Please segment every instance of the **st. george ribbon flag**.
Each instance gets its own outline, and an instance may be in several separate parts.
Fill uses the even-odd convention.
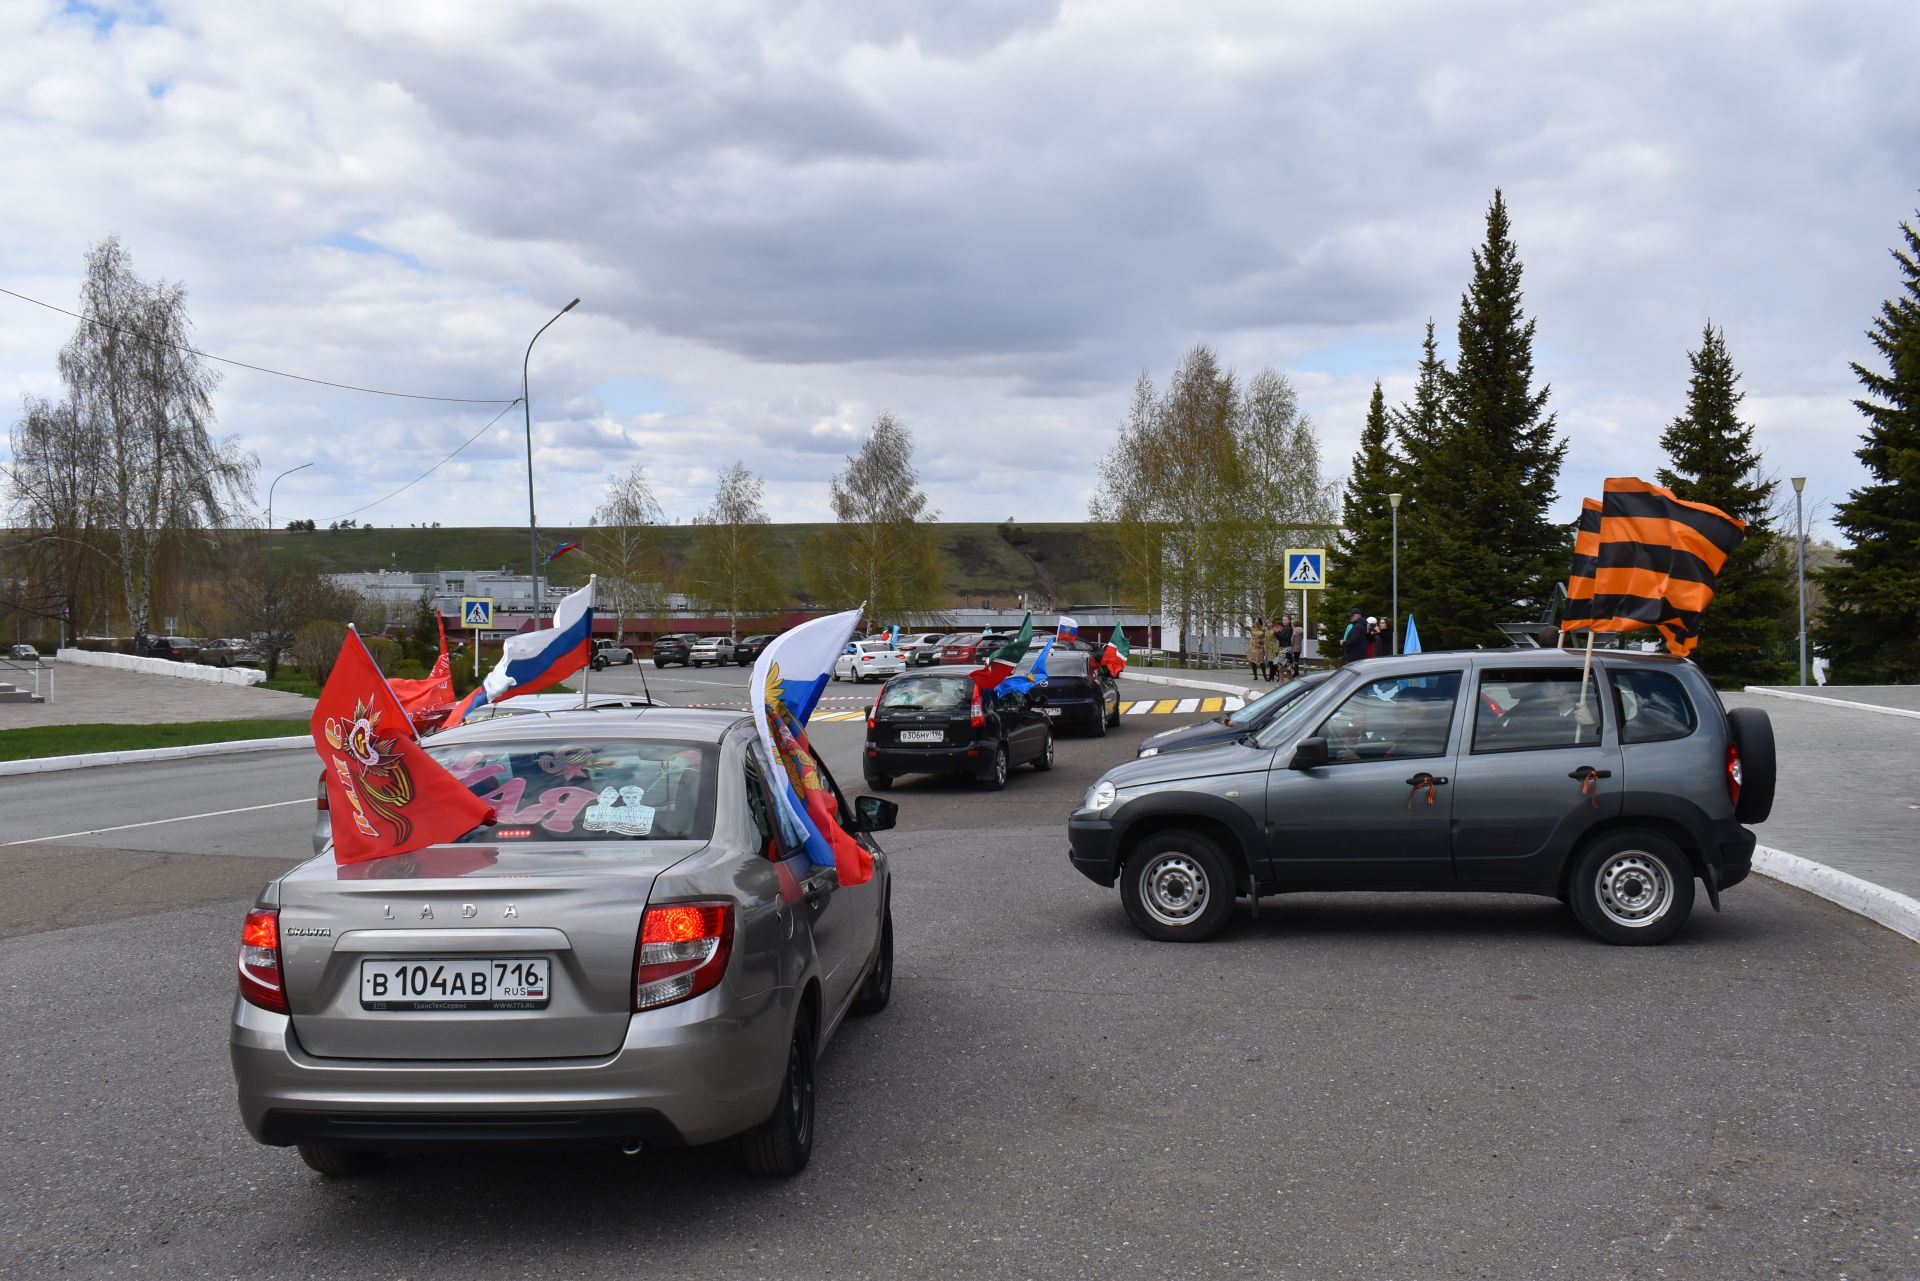
[[[1713,596],[1717,574],[1744,536],[1744,523],[1709,505],[1681,500],[1669,491],[1630,476],[1606,479],[1600,503],[1584,499],[1561,631],[1624,632],[1651,625],[1661,630],[1670,654],[1691,654],[1700,634],[1700,616]]]
[[[555,611],[553,628],[516,634],[504,641],[501,659],[483,681],[448,717],[447,729],[457,726],[480,705],[546,689],[585,667],[589,661],[595,585],[592,577],[584,587],[565,597]]]
[[[749,705],[753,712],[784,839],[790,845],[803,846],[812,864],[835,867],[841,886],[859,885],[872,878],[872,856],[841,827],[833,792],[826,785],[804,729],[830,676],[835,659],[843,652],[862,612],[853,610],[812,620],[781,634],[764,649],[753,667]]]

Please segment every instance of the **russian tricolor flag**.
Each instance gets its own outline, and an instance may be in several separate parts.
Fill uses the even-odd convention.
[[[554,613],[554,628],[513,635],[504,642],[502,657],[480,686],[456,707],[447,722],[448,729],[459,724],[478,706],[520,695],[541,692],[585,667],[589,661],[595,582],[591,577],[586,586],[564,598]]]

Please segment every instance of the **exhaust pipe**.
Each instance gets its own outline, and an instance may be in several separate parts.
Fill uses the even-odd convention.
[[[620,1149],[623,1155],[630,1157],[639,1155],[643,1149],[645,1143],[641,1140],[636,1138],[625,1141]]]

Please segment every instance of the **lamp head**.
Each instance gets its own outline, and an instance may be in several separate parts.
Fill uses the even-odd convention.
[[[1399,509],[1404,495],[1400,493],[1390,493],[1388,496],[1391,506],[1395,509]]]
[[[574,308],[581,300],[577,297],[571,301],[562,309],[560,314],[564,314]]]
[[[1790,478],[1793,489],[1798,494],[1803,492],[1807,477],[1801,476]]]

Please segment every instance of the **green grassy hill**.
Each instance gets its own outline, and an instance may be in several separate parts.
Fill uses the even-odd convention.
[[[1042,596],[1063,607],[1077,601],[1105,601],[1113,594],[1113,585],[1102,580],[1092,526],[1084,523],[1017,524],[939,523],[943,588],[959,604],[1012,604],[1023,592]],[[424,571],[506,568],[508,572],[526,572],[529,556],[527,531],[510,527],[374,528],[274,533],[274,555],[321,572]],[[771,525],[783,573],[794,583],[802,581],[798,560],[810,539],[828,526],[808,523]],[[661,533],[671,566],[677,571],[692,547],[693,526],[663,526]],[[543,531],[542,554],[562,541],[577,539],[590,550],[596,530],[589,528],[554,528]],[[553,578],[562,584],[584,580],[591,568],[578,556],[569,556],[555,563]]]

